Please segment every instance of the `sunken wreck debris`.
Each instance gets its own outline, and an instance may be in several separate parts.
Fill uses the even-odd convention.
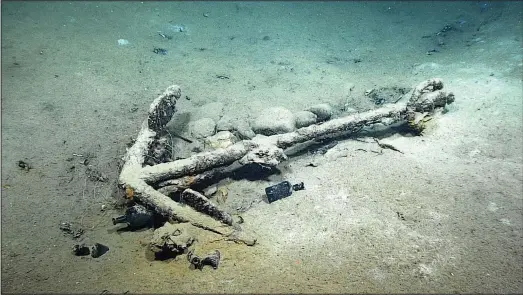
[[[432,115],[454,101],[453,93],[443,91],[443,83],[440,79],[432,78],[419,84],[404,99],[392,104],[383,104],[380,108],[320,122],[286,133],[267,136],[257,135],[252,138],[235,142],[228,146],[192,154],[188,158],[177,159],[172,155],[154,165],[147,165],[147,159],[153,155],[162,154],[161,148],[170,148],[163,142],[172,135],[166,130],[166,126],[176,111],[176,102],[181,96],[181,88],[176,85],[171,86],[151,103],[147,117],[144,121],[135,142],[127,151],[119,179],[119,183],[127,192],[131,192],[133,199],[173,222],[186,223],[198,228],[211,231],[228,239],[252,245],[257,241],[252,234],[242,230],[241,226],[233,221],[230,214],[222,210],[197,191],[197,186],[203,182],[228,176],[233,170],[246,165],[258,165],[269,169],[288,159],[284,150],[297,144],[312,140],[318,140],[359,132],[362,128],[386,121],[388,125],[404,121],[415,130],[423,130],[424,118]],[[174,197],[175,193],[179,196],[179,202]],[[183,203],[184,198],[188,204]]]

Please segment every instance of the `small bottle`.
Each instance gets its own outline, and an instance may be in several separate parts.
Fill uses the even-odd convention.
[[[114,225],[121,223],[127,223],[129,227],[134,228],[141,228],[147,226],[152,226],[153,222],[153,213],[145,208],[144,206],[137,204],[127,209],[125,215],[120,216],[112,219]]]

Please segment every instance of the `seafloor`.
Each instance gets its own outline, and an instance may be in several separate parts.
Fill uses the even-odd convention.
[[[1,50],[2,80],[2,156],[1,233],[2,291],[9,293],[289,293],[413,293],[523,293],[523,183],[522,2],[427,2],[98,2],[2,2]],[[411,87],[429,78],[440,77],[457,98],[445,114],[434,118],[434,126],[419,137],[392,130],[379,138],[403,151],[377,150],[376,143],[344,139],[326,153],[304,153],[281,164],[281,173],[258,181],[238,180],[221,184],[229,197],[221,202],[231,209],[243,207],[244,227],[257,233],[258,243],[253,247],[220,241],[213,246],[223,254],[218,269],[190,270],[186,257],[152,262],[144,252],[153,230],[116,231],[110,219],[123,213],[113,207],[120,161],[129,142],[137,133],[152,100],[170,84],[180,84],[183,94],[177,108],[197,118],[212,115],[251,122],[267,107],[279,106],[295,113],[318,103],[329,103],[337,113],[363,111],[378,107],[364,92],[382,87]],[[306,189],[271,204],[261,201],[265,187],[283,180],[303,181]],[[109,246],[109,251],[99,258],[73,256],[72,245],[83,242],[90,245],[96,242]],[[64,229],[63,222],[82,230],[75,238]],[[32,168],[22,169],[19,160]],[[103,179],[91,177],[96,171]]]

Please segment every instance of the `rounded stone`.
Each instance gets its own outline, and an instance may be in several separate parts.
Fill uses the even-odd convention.
[[[269,136],[270,135],[292,132],[295,128],[295,117],[293,113],[287,109],[282,107],[274,107],[263,110],[258,117],[254,120],[252,128],[255,133],[261,134]]]
[[[317,122],[317,115],[309,111],[300,111],[296,113],[295,114],[295,122],[296,128],[300,128],[309,126]]]
[[[333,109],[330,105],[326,103],[321,103],[323,104],[318,104],[311,107],[306,110],[309,111],[313,113],[317,116],[317,120],[321,122],[321,121],[325,121],[330,119],[333,113]]]
[[[215,120],[213,120],[209,118],[203,118],[198,120],[190,122],[189,125],[189,129],[191,136],[195,138],[200,139],[211,136],[214,134],[216,125],[214,121]]]

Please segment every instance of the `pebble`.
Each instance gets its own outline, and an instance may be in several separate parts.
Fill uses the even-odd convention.
[[[117,41],[118,45],[123,46],[129,45],[131,43],[128,40],[124,39],[118,39]]]

